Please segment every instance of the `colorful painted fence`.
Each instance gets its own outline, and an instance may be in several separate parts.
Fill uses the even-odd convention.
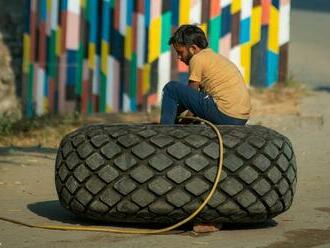
[[[41,115],[47,113],[63,113],[77,111],[84,113],[102,112],[135,111],[145,110],[160,103],[162,87],[170,80],[184,81],[187,77],[187,68],[176,60],[176,56],[167,43],[172,32],[181,24],[193,23],[199,24],[208,35],[211,48],[228,57],[239,67],[247,83],[257,87],[267,87],[285,79],[287,67],[287,56],[288,52],[290,0],[26,0],[26,15],[24,38],[24,60],[23,65],[24,83],[23,96],[26,116]]]

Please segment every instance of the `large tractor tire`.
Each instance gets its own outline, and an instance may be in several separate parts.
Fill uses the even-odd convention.
[[[172,224],[190,215],[207,196],[213,184],[218,167],[219,147],[217,136],[212,129],[205,125],[176,125],[172,126],[136,124],[132,125],[95,125],[82,128],[66,136],[62,141],[57,155],[55,176],[56,188],[61,204],[75,214],[86,218],[111,222],[156,223]],[[207,205],[193,221],[195,223],[242,223],[263,222],[287,210],[291,205],[295,191],[297,170],[294,153],[290,141],[282,135],[270,129],[260,126],[217,126],[224,137],[224,164],[221,179],[216,192]]]

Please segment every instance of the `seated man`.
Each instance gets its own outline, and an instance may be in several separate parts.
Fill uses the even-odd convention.
[[[161,124],[174,124],[179,110],[186,109],[192,114],[216,124],[225,125],[244,125],[248,120],[251,108],[249,93],[241,74],[238,69],[233,63],[223,56],[212,51],[208,46],[208,42],[204,33],[200,28],[194,25],[182,25],[169,40],[169,45],[173,45],[180,60],[189,66],[189,83],[186,85],[172,81],[166,84],[163,90],[163,94],[161,110]]]

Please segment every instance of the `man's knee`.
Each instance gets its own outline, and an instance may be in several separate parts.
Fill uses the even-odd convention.
[[[177,87],[179,83],[180,82],[175,81],[171,81],[169,82],[164,86],[163,91],[164,93],[168,93],[176,91]]]

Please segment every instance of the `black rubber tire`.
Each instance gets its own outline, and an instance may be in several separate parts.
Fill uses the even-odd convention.
[[[214,131],[205,125],[178,125],[174,126],[133,124],[135,125],[95,125],[82,128],[66,136],[62,141],[57,155],[55,176],[56,188],[61,204],[74,213],[85,218],[114,222],[147,223],[174,223],[186,217],[194,211],[208,194],[215,178],[219,155],[218,140]],[[224,137],[224,165],[220,183],[214,196],[205,208],[192,222],[197,223],[240,223],[263,222],[287,210],[291,205],[295,191],[297,170],[294,153],[290,141],[282,135],[270,129],[260,126],[217,126]]]

